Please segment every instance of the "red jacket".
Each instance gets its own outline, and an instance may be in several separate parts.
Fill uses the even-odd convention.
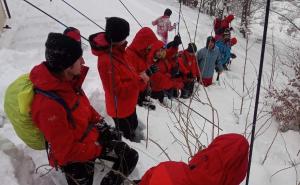
[[[226,134],[218,137],[204,150],[197,153],[191,160],[188,165],[182,162],[176,162],[170,161],[161,163],[157,166],[152,168],[145,173],[139,185],[215,185],[238,185],[242,182],[246,175],[248,164],[248,151],[249,145],[247,141],[243,136],[236,134]]]
[[[140,73],[144,71],[150,66],[147,62],[147,51],[146,51],[148,47],[154,45],[152,44],[158,40],[154,33],[150,28],[146,27],[145,27],[138,31],[129,47],[127,47],[126,52],[126,56],[127,60],[135,69],[137,73]]]
[[[215,37],[216,41],[221,39],[222,37],[222,35],[225,29],[229,28],[230,24],[234,18],[234,15],[231,14],[229,15],[223,19],[221,20],[218,18],[217,17],[214,21],[214,25]]]
[[[197,62],[195,54],[192,54],[185,50],[180,52],[179,53],[178,61],[179,65],[179,67],[180,71],[184,74],[185,78],[188,73],[192,73],[193,78],[200,77],[200,73]]]
[[[156,92],[166,90],[173,88],[176,84],[175,81],[172,81],[170,71],[172,66],[169,61],[165,58],[163,59],[159,59],[159,60],[155,62],[153,59],[155,55],[156,52],[164,46],[162,45],[164,45],[162,41],[158,41],[154,43],[148,56],[148,63],[153,64],[155,63],[158,67],[159,68],[158,72],[157,72],[151,76],[150,80],[151,86],[152,91]]]
[[[36,88],[47,91],[53,91],[64,100],[70,109],[77,103],[79,103],[77,107],[72,112],[72,117],[75,123],[75,129],[68,120],[66,111],[61,104],[45,96],[37,93],[34,97],[31,108],[32,118],[37,127],[40,129],[51,146],[49,157],[49,162],[53,167],[56,163],[61,166],[74,162],[81,162],[91,160],[100,155],[101,151],[101,147],[96,142],[99,136],[96,129],[91,130],[85,139],[81,142],[79,141],[83,134],[89,124],[97,123],[101,117],[93,108],[90,104],[88,99],[81,89],[81,83],[62,81],[52,75],[48,70],[46,66],[42,62],[42,64],[35,66],[30,73],[30,79]],[[78,82],[82,82],[86,75],[88,68],[86,67],[82,69],[82,74]],[[77,84],[76,88],[73,84]]]
[[[112,52],[110,55],[110,47],[104,36],[104,33],[98,33],[91,36],[90,40],[92,47],[92,53],[98,57],[98,72],[99,72],[105,94],[106,109],[109,116],[116,118],[125,118],[134,113],[136,106],[139,92],[145,88],[145,84],[127,60],[125,56],[125,49],[127,42],[123,45],[119,46],[115,46],[112,48]],[[115,108],[115,104],[117,105]]]

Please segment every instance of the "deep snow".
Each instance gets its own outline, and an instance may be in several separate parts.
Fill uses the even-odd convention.
[[[6,87],[21,74],[29,72],[32,67],[44,60],[44,45],[48,32],[62,32],[65,28],[22,1],[18,0],[12,0],[8,2],[13,18],[7,22],[13,29],[5,30],[0,36],[0,96],[2,105]],[[252,166],[250,180],[250,184],[257,185],[294,185],[299,182],[300,176],[293,167],[273,175],[278,171],[291,166],[291,162],[299,163],[300,135],[296,132],[290,131],[278,134],[264,165],[261,164],[273,138],[276,133],[278,124],[274,120],[267,125],[263,125],[265,118],[257,122],[257,137],[255,141]],[[19,185],[36,184],[42,184],[49,185],[54,184],[61,185],[66,184],[60,172],[53,170],[48,174],[42,177],[38,177],[47,172],[48,167],[41,167],[35,174],[35,169],[42,165],[47,164],[46,151],[35,151],[25,146],[14,132],[12,126],[6,118],[1,105],[0,112],[0,160],[1,165],[0,172],[1,184]],[[220,127],[224,130],[220,133],[244,133],[247,118],[248,125],[252,122],[254,102],[251,104],[249,116],[247,114],[251,100],[246,97],[243,114],[239,115],[241,96],[246,95],[242,91],[242,76],[246,42],[237,31],[232,34],[238,38],[238,44],[232,49],[238,56],[231,65],[231,70],[223,73],[219,81],[206,89],[212,104],[218,112]],[[149,137],[162,146],[173,160],[188,161],[188,156],[179,143],[174,140],[171,131],[179,140],[184,141],[174,126],[172,114],[166,109],[157,104],[157,111],[150,111],[149,118]],[[116,16],[122,17],[129,21],[131,26],[131,33],[128,39],[129,43],[140,27],[120,3],[116,0],[87,0],[83,1],[75,0],[69,2],[104,28],[105,22],[105,17]],[[67,25],[77,27],[86,38],[91,34],[102,30],[67,6],[61,0],[49,1],[30,0],[36,5]],[[123,1],[143,26],[148,26],[154,29],[150,22],[160,16],[166,7],[170,7],[173,11],[171,22],[178,22],[178,3],[174,1],[160,0],[125,0]],[[90,52],[89,46],[85,46],[84,58],[90,70],[83,87],[96,109],[104,116],[109,123],[113,124],[112,119],[106,116],[103,91],[96,67],[97,59]],[[140,153],[140,158],[137,167],[129,179],[139,179],[147,169],[167,159],[160,149],[150,141],[147,149],[145,140],[138,143],[127,142]],[[246,71],[246,84],[255,97],[255,87],[251,84],[256,84],[260,56],[262,27],[254,24],[249,43],[249,60]],[[213,18],[201,13],[199,22],[197,35],[195,39],[198,49],[203,48],[207,37],[211,34]],[[285,52],[283,42],[299,44],[299,37],[293,38],[278,32],[280,31],[272,28],[269,32],[268,42],[271,43],[271,33],[279,33],[274,35],[280,52]],[[192,40],[194,35],[198,10],[184,7],[182,9]],[[201,143],[207,146],[211,140],[211,126],[196,114],[191,115],[201,129],[206,123],[204,134],[200,137]],[[271,67],[271,49],[268,44],[265,58],[263,86],[267,87],[269,74]],[[211,108],[206,105],[193,101],[191,105],[193,109],[204,115],[211,120]],[[146,137],[147,110],[138,106],[137,111],[140,122],[141,131]],[[185,48],[190,40],[184,22],[180,21],[180,30]],[[203,87],[199,87],[199,96],[203,102],[208,103]],[[286,82],[286,78],[278,71],[276,77],[276,83]],[[95,185],[101,178],[101,173],[97,170]],[[234,21],[233,26],[237,30],[238,22]],[[263,90],[260,101],[264,101]],[[175,32],[172,32],[169,38],[173,38]],[[251,129],[247,128],[247,137]],[[176,108],[179,103],[174,102]],[[296,166],[299,172],[300,167]],[[183,102],[188,103],[188,99]]]

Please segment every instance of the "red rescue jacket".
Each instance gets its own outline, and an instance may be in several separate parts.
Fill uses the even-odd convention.
[[[226,134],[218,137],[205,149],[197,153],[188,164],[181,162],[175,162],[171,161],[160,163],[159,165],[148,170],[143,177],[139,185],[215,185],[238,185],[242,182],[246,175],[248,164],[248,151],[249,145],[246,139],[242,136],[238,134]]]
[[[82,82],[86,75],[88,70],[88,67],[83,67],[81,77],[74,82],[62,81],[49,72],[44,63],[36,66],[30,71],[30,79],[36,88],[46,91],[53,91],[64,100],[69,108],[72,109],[72,117],[74,121],[75,129],[68,120],[66,110],[57,102],[41,94],[37,93],[34,97],[31,108],[32,118],[34,122],[44,135],[50,146],[49,161],[52,166],[58,165],[61,166],[74,162],[83,162],[91,160],[100,155],[101,151],[101,147],[97,142],[99,135],[95,128],[91,130],[82,142],[79,141],[89,124],[95,124],[101,119],[100,115],[96,112],[90,104],[88,99],[81,89]]]
[[[125,48],[127,43],[117,46],[112,46],[112,53],[110,53],[110,45],[106,40],[103,33],[98,33],[90,36],[90,41],[92,46],[92,53],[98,57],[98,70],[104,91],[105,91],[105,96],[106,108],[108,115],[114,118],[123,118],[127,117],[132,114],[135,110],[137,102],[139,92],[144,89],[145,85],[144,81],[141,79],[134,69],[127,60],[125,56]]]

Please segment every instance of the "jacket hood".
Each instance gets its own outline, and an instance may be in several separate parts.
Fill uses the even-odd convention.
[[[149,46],[151,45],[158,40],[155,34],[150,28],[146,27],[144,27],[138,31],[129,47],[129,48],[138,52],[140,52],[144,50]]]
[[[74,88],[80,88],[85,78],[89,68],[85,66],[82,66],[81,70],[81,74],[79,77],[72,81],[64,81],[56,77],[49,71],[44,63],[42,63],[32,68],[29,77],[30,79],[34,85],[34,87],[47,91],[66,91],[71,90]]]
[[[149,60],[151,64],[153,60],[153,58],[156,52],[160,49],[164,47],[164,43],[162,41],[158,40],[157,41],[153,43],[151,50],[148,55],[148,62]]]
[[[100,56],[100,55],[109,53],[110,47],[111,46],[109,42],[106,40],[105,36],[105,32],[101,32],[99,33],[93,34],[89,36],[89,42],[91,46],[92,52],[95,56]],[[113,45],[112,50],[112,54],[120,53],[124,52],[127,45],[127,41],[123,43],[125,44],[119,45]]]
[[[244,136],[237,134],[226,134],[218,137],[204,150],[195,155],[189,164],[190,169],[189,176],[191,181],[191,185],[201,185],[203,184],[198,180],[201,179],[207,184],[214,185],[235,185],[240,184],[245,177],[247,171],[248,163],[248,152],[249,146],[248,142]]]

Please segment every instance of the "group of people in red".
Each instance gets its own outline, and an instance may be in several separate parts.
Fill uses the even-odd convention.
[[[107,125],[103,117],[92,107],[81,86],[88,71],[82,56],[83,51],[81,45],[80,33],[78,29],[71,27],[67,28],[63,33],[49,33],[46,43],[46,60],[32,69],[30,73],[30,78],[35,88],[41,91],[52,91],[62,102],[58,103],[41,93],[35,93],[31,109],[33,121],[43,133],[48,143],[49,150],[48,155],[49,161],[52,166],[58,167],[65,173],[68,185],[92,185],[93,181],[95,159],[111,160],[113,163],[112,170],[107,173],[101,181],[101,185],[119,185],[123,183],[124,177],[129,175],[134,169],[138,161],[138,152],[122,141],[118,134],[120,130],[124,137],[132,141],[136,139],[135,131],[138,125],[136,110],[136,104],[142,105],[149,100],[148,96],[159,100],[162,104],[166,97],[178,97],[178,90],[181,90],[181,98],[187,98],[191,96],[195,81],[201,82],[201,73],[203,69],[198,67],[199,57],[195,43],[189,43],[187,49],[178,52],[178,46],[182,43],[179,35],[175,36],[174,40],[166,44],[158,39],[153,31],[147,27],[140,29],[129,46],[126,40],[130,33],[130,27],[127,21],[118,17],[111,17],[106,20],[105,32],[95,33],[89,37],[92,53],[98,57],[98,69],[105,95],[106,110],[108,115],[113,118],[116,130]],[[244,179],[248,163],[248,142],[243,136],[236,134],[227,134],[218,137],[205,149],[195,154],[188,164],[181,162],[170,161],[161,163],[147,171],[143,177],[135,182],[141,185],[237,185]],[[210,50],[215,50],[214,37],[209,37],[205,49]],[[217,60],[219,56],[211,56]],[[153,24],[159,24],[157,19]],[[208,60],[200,58],[206,62]]]

